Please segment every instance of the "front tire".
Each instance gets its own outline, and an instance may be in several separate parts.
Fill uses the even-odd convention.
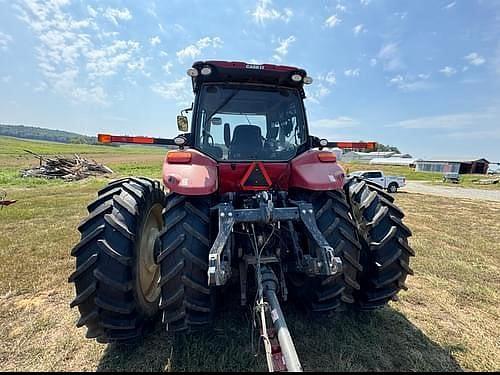
[[[94,338],[101,343],[133,340],[140,337],[148,324],[154,320],[158,310],[159,290],[158,286],[159,270],[154,261],[154,248],[163,225],[161,213],[165,203],[165,194],[159,182],[143,178],[127,178],[113,182],[98,192],[98,198],[88,206],[89,216],[80,224],[81,240],[72,251],[72,256],[76,257],[76,270],[68,279],[75,284],[77,295],[70,307],[78,307],[81,315],[77,327],[87,326],[87,338]]]

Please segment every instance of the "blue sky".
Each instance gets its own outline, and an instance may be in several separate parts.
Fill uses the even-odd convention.
[[[408,0],[296,1],[261,0],[211,1],[152,0],[140,1],[0,0],[0,123],[26,124],[68,130],[92,135],[98,132],[108,132],[169,137],[176,134],[175,115],[192,100],[190,84],[185,72],[194,61],[206,59],[277,63],[305,68],[315,81],[307,90],[306,105],[312,133],[333,140],[373,140],[394,145],[419,157],[458,156],[479,156],[500,162],[500,0]]]

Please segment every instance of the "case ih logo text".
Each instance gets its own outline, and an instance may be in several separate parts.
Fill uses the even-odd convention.
[[[247,69],[264,70],[264,65],[248,64],[246,66]]]

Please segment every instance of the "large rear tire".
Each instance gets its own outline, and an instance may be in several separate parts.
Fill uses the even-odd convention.
[[[161,236],[161,251],[157,259],[161,269],[161,295],[160,308],[163,312],[163,321],[170,333],[195,329],[208,324],[212,322],[214,307],[214,297],[213,288],[208,286],[208,256],[210,248],[210,197],[189,197],[172,193],[167,198],[167,203],[164,213],[165,229]]]
[[[394,203],[394,198],[378,187],[358,177],[354,177],[346,182],[345,189],[349,199],[353,215],[358,225],[360,239],[363,246],[361,260],[363,271],[360,278],[361,289],[355,295],[356,305],[363,310],[369,310],[384,307],[391,299],[395,299],[398,292],[402,289],[406,289],[405,281],[408,274],[414,274],[409,265],[410,257],[416,255],[408,243],[408,239],[411,235],[411,231],[403,222],[404,214]]]
[[[81,240],[73,249],[71,254],[76,258],[76,270],[68,279],[75,284],[76,296],[70,307],[78,306],[81,315],[77,327],[87,326],[87,338],[94,338],[101,343],[132,340],[141,337],[147,324],[153,321],[158,311],[159,290],[158,286],[159,269],[154,260],[154,246],[159,244],[158,237],[163,227],[162,211],[165,203],[165,194],[159,182],[143,178],[127,178],[113,182],[98,192],[98,198],[88,206],[89,216],[80,223]]]
[[[359,262],[361,246],[357,238],[356,226],[350,215],[348,205],[345,194],[341,191],[319,192],[301,191],[294,199],[306,201],[312,203],[316,215],[317,226],[334,250],[335,256],[341,257],[343,264],[343,272],[334,276],[326,277],[309,277],[305,275],[297,274],[289,274],[289,282],[293,292],[311,311],[320,313],[344,309],[344,303],[349,304],[354,303],[354,292],[360,288],[357,279],[362,268]],[[315,245],[309,238],[310,247]]]

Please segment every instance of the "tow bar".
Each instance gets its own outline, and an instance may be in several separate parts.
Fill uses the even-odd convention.
[[[260,336],[264,343],[266,354],[266,358],[269,372],[281,372],[285,371],[294,372],[302,372],[303,370],[276,294],[279,287],[278,279],[272,269],[266,266],[261,266],[259,261],[256,266],[256,274],[258,290],[258,297],[256,305],[256,312],[259,316]]]

